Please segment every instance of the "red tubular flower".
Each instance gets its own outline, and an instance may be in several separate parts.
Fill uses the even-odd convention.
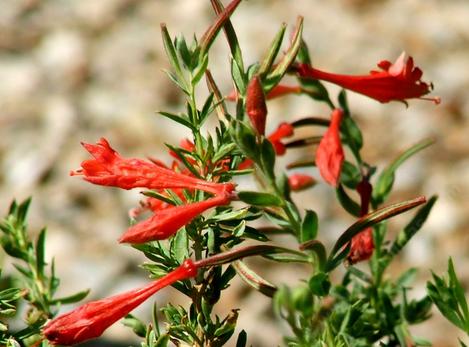
[[[369,75],[344,75],[325,72],[314,68],[306,64],[299,65],[297,70],[299,75],[304,78],[308,78],[322,80],[336,84],[344,88],[367,96],[383,103],[395,100],[400,101],[406,101],[404,99],[417,98],[434,101],[437,105],[440,101],[439,97],[430,98],[425,98],[421,96],[428,94],[432,89],[432,85],[421,81],[422,72],[419,68],[414,66],[412,57],[406,58],[404,51],[399,57],[394,64],[386,60],[382,61],[377,64],[381,71],[371,71]]]
[[[235,189],[232,184],[224,184],[209,182],[176,172],[162,166],[153,162],[134,158],[123,158],[111,147],[106,139],[101,138],[96,145],[83,143],[84,148],[95,158],[83,161],[81,165],[82,168],[71,172],[70,175],[83,175],[85,180],[99,185],[119,187],[125,189],[139,188],[160,189],[171,189],[175,188],[192,189],[197,189],[217,194],[228,189]]]
[[[340,175],[342,164],[344,160],[344,154],[340,140],[340,125],[343,115],[343,111],[340,109],[335,109],[332,114],[330,126],[324,134],[317,149],[316,156],[316,165],[318,168],[321,175],[326,182],[335,187],[338,183]]]
[[[285,123],[281,123],[278,127],[273,133],[268,136],[269,141],[271,142],[274,148],[277,155],[281,155],[285,154],[286,150],[285,146],[281,141],[283,138],[292,136],[294,132],[294,129],[292,125],[288,123],[284,122]]]
[[[271,91],[267,93],[266,97],[268,100],[283,96],[290,94],[299,94],[303,92],[303,89],[299,86],[292,86],[280,84],[277,84]]]
[[[110,326],[117,321],[122,318],[138,306],[159,290],[172,284],[177,281],[187,279],[196,276],[197,272],[197,267],[189,258],[179,267],[165,276],[153,282],[142,288],[136,289],[101,300],[90,302],[72,311],[62,315],[49,322],[44,329],[44,335],[52,344],[69,345],[77,344],[86,340],[98,337]]]
[[[185,205],[170,207],[164,209],[156,212],[152,217],[129,228],[118,241],[122,243],[144,243],[150,241],[167,239],[175,233],[182,227],[188,223],[193,219],[208,209],[214,207],[229,204],[231,200],[231,194],[227,193],[213,197],[206,200]]]
[[[308,188],[312,186],[316,183],[315,179],[311,176],[306,174],[294,174],[288,177],[288,182],[291,190],[294,191],[300,191]]]
[[[254,128],[259,135],[264,135],[265,131],[266,120],[267,114],[267,110],[266,101],[261,81],[259,76],[254,76],[249,83],[247,88],[246,95],[246,111]]]

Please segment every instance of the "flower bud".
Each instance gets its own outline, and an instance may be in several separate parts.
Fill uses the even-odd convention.
[[[259,135],[265,135],[265,129],[267,113],[267,109],[265,95],[262,86],[261,81],[259,76],[254,76],[249,83],[247,88],[246,103],[246,111],[254,128]]]

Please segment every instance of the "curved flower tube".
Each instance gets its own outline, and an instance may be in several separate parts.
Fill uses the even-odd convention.
[[[172,284],[177,281],[187,279],[196,276],[197,272],[197,267],[190,259],[186,259],[182,265],[163,277],[141,288],[136,289],[100,300],[90,302],[79,307],[54,319],[47,324],[44,329],[44,335],[52,344],[69,345],[75,344],[98,337],[110,326],[117,321],[125,316],[159,290]]]
[[[382,61],[377,64],[381,71],[371,71],[369,75],[346,75],[330,73],[314,68],[307,64],[301,64],[297,66],[297,72],[300,77],[321,80],[336,84],[346,89],[365,95],[378,101],[384,103],[391,101],[404,101],[411,98],[418,98],[432,101],[437,104],[441,102],[439,97],[426,98],[422,97],[429,93],[433,88],[432,84],[421,81],[422,74],[422,70],[415,66],[412,57],[406,57],[404,51],[399,57],[394,64],[386,60]]]
[[[185,205],[170,207],[164,209],[156,212],[152,217],[129,228],[118,241],[122,243],[142,243],[150,241],[167,239],[178,231],[182,227],[188,223],[193,219],[208,209],[217,206],[229,204],[231,200],[231,194],[226,193],[221,195],[210,198],[206,200]]]
[[[171,189],[175,188],[192,189],[197,189],[216,194],[235,189],[233,183],[220,183],[210,182],[176,172],[153,162],[134,158],[123,158],[111,147],[106,139],[102,138],[95,144],[81,143],[85,148],[95,159],[84,160],[81,164],[81,169],[71,171],[70,175],[83,175],[85,180],[94,184],[117,187],[125,189],[139,188],[160,189]]]

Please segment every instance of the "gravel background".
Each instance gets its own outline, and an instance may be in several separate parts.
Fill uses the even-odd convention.
[[[184,0],[163,1],[95,0],[0,0],[0,210],[3,215],[12,197],[21,200],[33,194],[30,224],[33,230],[49,225],[48,254],[56,257],[58,274],[63,278],[62,294],[70,293],[73,289],[92,288],[93,299],[145,283],[146,275],[135,266],[142,260],[130,247],[117,246],[115,241],[127,225],[126,211],[138,203],[138,193],[93,186],[67,174],[87,157],[79,141],[93,142],[103,135],[125,156],[153,155],[169,161],[168,155],[161,152],[164,142],[177,143],[182,135],[180,128],[168,128],[169,122],[156,116],[155,110],[180,111],[182,96],[161,70],[168,67],[159,32],[159,23],[166,22],[172,35],[181,33],[190,38],[195,31],[199,38],[214,17],[208,1]],[[247,64],[260,59],[283,21],[292,26],[300,13],[305,17],[304,36],[310,48],[315,65],[326,70],[347,73],[366,73],[381,59],[394,60],[403,50],[411,54],[424,72],[424,81],[434,81],[435,92],[444,101],[437,107],[425,101],[411,101],[409,109],[399,103],[381,104],[359,95],[349,94],[350,105],[365,133],[365,160],[383,165],[401,151],[422,138],[435,137],[435,145],[404,165],[398,174],[393,202],[420,194],[438,194],[440,198],[424,232],[416,237],[393,268],[396,272],[407,266],[420,266],[420,282],[415,287],[415,295],[421,294],[430,268],[440,273],[445,270],[447,257],[451,255],[467,287],[469,280],[469,217],[469,99],[467,95],[469,84],[469,0],[443,0],[388,0],[319,0],[271,1],[251,0],[242,3],[232,19],[240,40]],[[249,342],[254,346],[275,346],[286,329],[275,324],[268,301],[236,280],[219,305],[221,314],[233,307],[241,308],[239,327],[249,331]],[[333,202],[333,192],[322,184],[307,193],[300,193],[297,199],[320,213],[322,238],[331,239],[351,221]],[[293,96],[269,103],[269,128],[274,129],[278,122],[306,115],[325,115],[326,109],[304,97]],[[417,333],[433,340],[435,346],[457,346],[458,333],[437,314],[427,323],[414,328]],[[230,91],[228,52],[224,38],[215,43],[210,59],[210,67],[223,91]],[[275,283],[294,282],[292,267],[280,266],[273,272],[268,271],[269,265],[262,263],[262,272]],[[109,340],[122,341],[133,337],[117,323],[105,336]],[[166,302],[175,291],[166,290],[156,296],[160,303]],[[403,216],[392,224],[397,227],[407,220]],[[292,151],[292,157],[304,156],[308,152]],[[148,309],[142,308],[136,312],[145,316]],[[338,88],[328,85],[333,96]]]

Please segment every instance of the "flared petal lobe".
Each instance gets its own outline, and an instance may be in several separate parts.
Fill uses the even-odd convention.
[[[188,259],[179,267],[165,276],[153,282],[142,288],[133,290],[107,298],[87,303],[70,312],[62,315],[49,322],[45,327],[43,332],[46,338],[53,344],[66,345],[70,345],[77,344],[84,341],[98,337],[110,326],[117,321],[122,318],[138,306],[159,290],[172,284],[177,281],[187,279],[195,276],[197,272],[197,268],[192,261]]]
[[[372,71],[367,75],[346,75],[338,74],[322,71],[306,64],[301,64],[297,67],[297,71],[300,77],[321,80],[336,84],[346,89],[365,95],[378,101],[384,103],[392,101],[401,101],[405,102],[406,99],[417,98],[430,100],[438,104],[440,101],[439,97],[427,98],[422,97],[432,91],[432,84],[421,81],[422,72],[419,68],[414,66],[412,57],[407,58],[403,52],[393,65],[390,61],[382,61],[377,65],[382,71]]]
[[[94,184],[117,187],[125,189],[139,188],[158,189],[197,189],[209,192],[215,194],[234,189],[234,185],[230,183],[225,184],[206,181],[180,173],[174,171],[154,162],[135,158],[123,158],[111,147],[106,139],[101,138],[96,145],[83,143],[84,148],[95,158],[83,161],[80,169],[71,172],[71,175],[83,175],[84,179]]]
[[[340,138],[340,124],[343,117],[343,111],[340,109],[335,109],[332,113],[332,117],[330,125],[320,142],[316,154],[316,166],[318,167],[320,174],[326,182],[335,187],[336,187],[339,181],[342,164],[344,160],[344,154]]]
[[[132,243],[136,244],[150,241],[167,239],[178,231],[182,227],[188,223],[193,219],[208,209],[218,206],[229,204],[231,200],[230,194],[222,194],[202,201],[189,204],[171,207],[158,211],[150,218],[131,227],[125,232],[119,240],[122,243]]]

